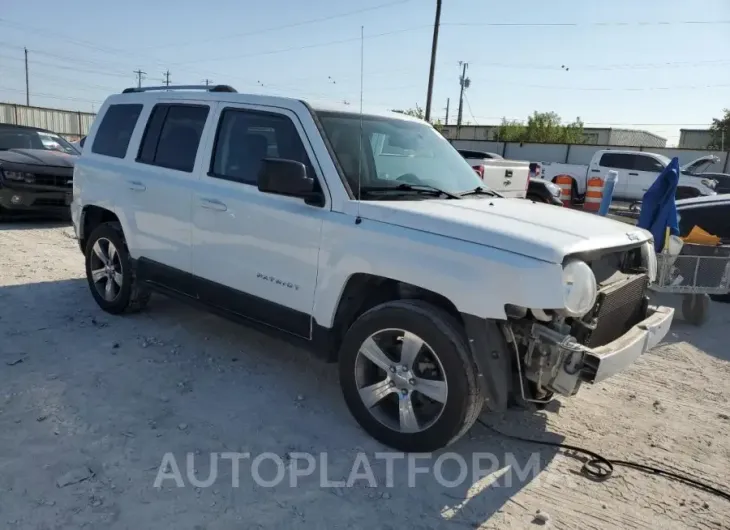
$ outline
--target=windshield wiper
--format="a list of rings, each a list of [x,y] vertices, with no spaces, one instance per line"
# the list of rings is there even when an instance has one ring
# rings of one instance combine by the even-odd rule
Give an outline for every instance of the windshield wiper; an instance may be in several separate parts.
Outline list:
[[[429,185],[428,185],[402,183],[396,186],[365,186],[361,188],[361,192],[365,193],[378,192],[408,192],[425,193],[439,196],[443,195],[451,199],[461,199],[461,196]]]
[[[492,190],[479,186],[478,187],[460,194],[460,197],[468,196],[473,195],[486,195],[495,197],[504,198],[504,196]]]

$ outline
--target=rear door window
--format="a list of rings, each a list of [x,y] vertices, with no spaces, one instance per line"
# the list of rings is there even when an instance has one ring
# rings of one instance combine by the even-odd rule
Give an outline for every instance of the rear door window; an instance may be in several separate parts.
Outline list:
[[[133,132],[143,107],[143,104],[117,104],[109,106],[103,117],[95,136],[92,148],[93,153],[119,158],[124,158]]]
[[[619,169],[633,169],[633,159],[632,155],[617,153],[604,153],[601,157],[599,165],[603,167],[607,167]]]
[[[656,173],[660,172],[664,170],[664,165],[653,157],[644,156],[636,155],[631,155],[634,160],[634,169],[638,171],[656,172]]]
[[[137,160],[139,162],[192,173],[203,131],[209,112],[209,107],[205,105],[159,104],[154,107],[147,124],[140,147]]]

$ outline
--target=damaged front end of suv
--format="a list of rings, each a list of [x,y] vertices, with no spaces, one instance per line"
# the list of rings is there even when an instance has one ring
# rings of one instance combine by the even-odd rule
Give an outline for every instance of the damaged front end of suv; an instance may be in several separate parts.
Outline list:
[[[594,383],[602,381],[627,368],[645,351],[657,344],[667,332],[673,317],[673,308],[651,306],[647,294],[649,283],[656,278],[657,264],[652,242],[648,241],[640,245],[617,250],[596,251],[582,255],[569,256],[563,264],[564,307],[556,309],[528,308],[510,305],[505,308],[509,318],[502,328],[508,345],[514,352],[514,363],[519,381],[518,391],[525,402],[547,402],[555,393],[567,396],[575,395],[582,383]]]

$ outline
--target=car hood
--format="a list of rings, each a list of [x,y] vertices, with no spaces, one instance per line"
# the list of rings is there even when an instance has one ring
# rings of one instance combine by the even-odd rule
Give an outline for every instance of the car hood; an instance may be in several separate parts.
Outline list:
[[[649,240],[652,235],[647,231],[630,225],[593,214],[520,199],[484,198],[456,200],[378,201],[365,201],[360,204],[360,217],[484,245],[554,263],[561,263],[568,255],[596,250],[623,247]]]
[[[703,165],[707,165],[709,166],[720,162],[720,158],[714,155],[705,155],[680,167],[680,171],[686,172],[693,173]]]
[[[4,166],[12,164],[16,165],[33,166],[48,166],[74,168],[73,167],[78,156],[43,149],[12,149],[4,151],[0,151],[0,166]]]

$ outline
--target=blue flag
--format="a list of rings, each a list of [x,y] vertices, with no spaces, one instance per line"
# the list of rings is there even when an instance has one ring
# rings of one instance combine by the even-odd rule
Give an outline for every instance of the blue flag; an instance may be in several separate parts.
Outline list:
[[[678,221],[675,198],[680,173],[678,157],[674,157],[668,165],[643,196],[640,214],[637,226],[649,230],[653,235],[656,252],[661,252],[665,245],[666,229],[669,228],[671,235],[679,235]]]

